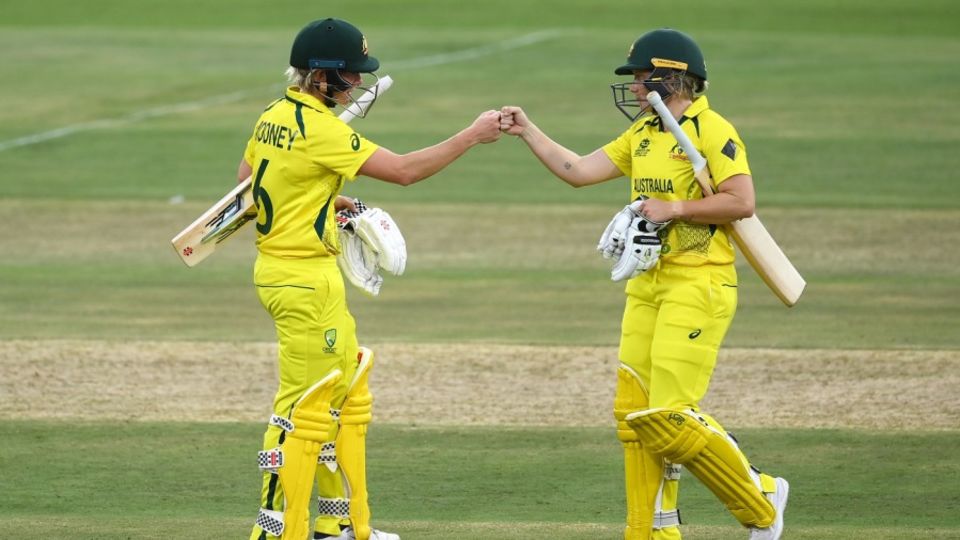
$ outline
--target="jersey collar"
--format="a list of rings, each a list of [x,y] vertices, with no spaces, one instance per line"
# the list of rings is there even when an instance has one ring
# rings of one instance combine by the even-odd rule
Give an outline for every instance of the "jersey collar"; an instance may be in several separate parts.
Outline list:
[[[708,101],[706,96],[701,96],[692,102],[690,106],[683,112],[683,117],[688,118],[694,118],[704,111],[710,108]]]
[[[285,99],[294,103],[297,103],[322,113],[330,113],[330,109],[319,99],[311,95],[304,92],[299,88],[295,86],[291,86],[286,89]]]
[[[692,102],[684,112],[677,123],[681,124],[690,119],[695,119],[701,113],[709,108],[709,104],[706,96],[701,96]],[[655,113],[644,117],[640,119],[636,133],[649,126],[655,128],[661,133],[666,131],[658,115]]]

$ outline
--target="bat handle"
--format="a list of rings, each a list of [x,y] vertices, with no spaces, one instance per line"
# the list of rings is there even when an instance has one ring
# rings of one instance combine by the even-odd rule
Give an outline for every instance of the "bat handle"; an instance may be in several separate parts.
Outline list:
[[[667,129],[672,133],[677,134],[681,133],[681,128],[679,124],[667,107],[658,92],[652,91],[647,94],[647,100],[655,110]],[[690,160],[694,170],[695,174],[699,174],[707,165],[706,161],[693,145],[688,137],[676,136],[677,140]]]

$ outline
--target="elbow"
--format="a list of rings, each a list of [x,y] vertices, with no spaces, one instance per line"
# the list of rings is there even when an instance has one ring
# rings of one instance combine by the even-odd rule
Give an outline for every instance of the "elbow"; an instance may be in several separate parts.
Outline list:
[[[417,182],[422,179],[421,175],[410,168],[401,165],[390,167],[383,170],[378,174],[374,174],[373,176],[389,183],[405,187]]]
[[[743,201],[739,206],[737,214],[736,219],[744,219],[752,217],[755,213],[755,203],[752,199],[748,201]]]
[[[569,175],[558,175],[558,177],[571,187],[575,189],[582,188],[591,184],[591,182],[587,179],[577,175]]]
[[[413,184],[423,179],[420,175],[408,170],[399,170],[394,183],[401,186],[405,187]]]

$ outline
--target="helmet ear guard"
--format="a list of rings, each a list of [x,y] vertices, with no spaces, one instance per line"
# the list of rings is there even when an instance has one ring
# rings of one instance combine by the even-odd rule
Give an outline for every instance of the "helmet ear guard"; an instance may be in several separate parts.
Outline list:
[[[679,71],[670,67],[655,67],[647,79],[642,81],[644,86],[650,91],[656,91],[665,100],[679,91],[682,87],[682,76],[686,71]]]

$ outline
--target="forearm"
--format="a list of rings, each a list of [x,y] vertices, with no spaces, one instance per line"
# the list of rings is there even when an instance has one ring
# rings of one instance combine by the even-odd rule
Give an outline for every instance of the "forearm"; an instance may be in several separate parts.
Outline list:
[[[724,224],[753,215],[754,211],[753,204],[734,194],[725,192],[719,192],[711,196],[700,199],[676,202],[677,220],[701,224]]]
[[[571,186],[580,187],[592,183],[579,166],[581,156],[552,140],[531,122],[519,136],[525,142],[534,154],[553,174]]]
[[[418,182],[435,174],[450,164],[480,142],[469,130],[466,129],[438,144],[399,156],[400,185],[408,185]]]
[[[238,183],[241,183],[252,175],[252,166],[247,162],[245,158],[242,158],[238,166],[237,177]]]

